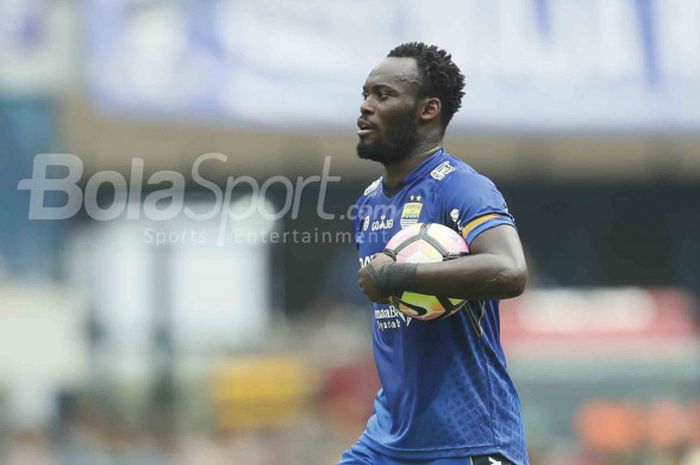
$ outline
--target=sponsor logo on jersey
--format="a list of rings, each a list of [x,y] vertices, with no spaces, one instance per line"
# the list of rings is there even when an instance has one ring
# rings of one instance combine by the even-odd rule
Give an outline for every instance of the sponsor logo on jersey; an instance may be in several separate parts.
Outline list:
[[[413,224],[417,224],[423,204],[421,202],[422,198],[420,195],[416,196],[412,194],[410,197],[411,202],[408,202],[404,205],[400,219],[400,224],[403,229]]]
[[[371,183],[365,190],[363,195],[367,195],[377,189],[380,185],[382,181],[381,177]]]
[[[456,208],[455,208],[450,211],[450,217],[454,223],[457,230],[460,234],[461,236],[463,233],[463,227],[460,223],[460,210]]]
[[[457,169],[452,165],[451,165],[449,161],[445,161],[433,170],[430,174],[434,179],[438,180],[442,180],[446,176],[451,173]]]
[[[407,327],[411,324],[412,318],[400,312],[392,304],[390,307],[375,309],[374,313],[376,326],[381,331],[396,329],[400,329],[402,327],[402,323]]]
[[[370,215],[366,216],[363,222],[363,225],[362,230],[366,232],[369,226],[370,220]]]
[[[371,226],[371,231],[386,230],[392,229],[394,224],[394,219],[392,218],[386,219],[386,215],[382,215],[379,220],[372,221]]]

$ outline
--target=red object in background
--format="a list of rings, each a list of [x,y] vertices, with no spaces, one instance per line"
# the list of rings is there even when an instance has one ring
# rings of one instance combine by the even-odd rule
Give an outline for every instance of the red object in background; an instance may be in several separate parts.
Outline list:
[[[576,419],[576,429],[584,444],[594,449],[606,452],[628,452],[640,445],[643,439],[644,425],[643,418],[639,406],[632,402],[616,403],[601,401],[593,401],[582,407]]]
[[[700,347],[700,329],[694,315],[696,303],[688,293],[675,289],[646,290],[638,288],[613,288],[609,289],[561,289],[528,291],[523,297],[502,302],[501,309],[501,338],[509,356],[544,358],[582,358],[603,356],[607,358],[619,356],[650,360],[696,353]]]
[[[691,416],[692,410],[688,409],[669,399],[660,399],[651,404],[647,414],[648,436],[652,447],[658,450],[671,450],[680,445],[690,440],[692,419]]]
[[[325,381],[320,393],[320,398],[324,405],[328,414],[335,418],[338,422],[350,425],[364,425],[373,411],[373,400],[380,386],[379,380],[371,357],[328,368],[325,374]]]
[[[688,410],[690,417],[690,439],[692,443],[700,447],[700,401],[693,401],[689,407]]]
[[[629,452],[640,446],[649,446],[656,451],[672,451],[687,444],[700,444],[698,434],[700,403],[694,402],[689,405],[683,405],[671,399],[658,399],[652,403],[643,405],[634,401],[617,402],[598,400],[590,402],[580,408],[575,419],[575,426],[581,440],[587,447],[600,452]]]

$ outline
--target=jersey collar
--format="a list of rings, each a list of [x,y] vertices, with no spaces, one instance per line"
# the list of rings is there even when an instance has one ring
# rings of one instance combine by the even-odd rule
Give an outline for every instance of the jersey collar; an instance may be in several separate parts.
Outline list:
[[[440,163],[444,160],[445,153],[444,148],[441,147],[420,164],[404,178],[398,186],[391,190],[388,190],[385,185],[382,179],[382,191],[386,197],[392,197],[401,191],[407,186],[413,183],[413,181],[424,176],[435,168]]]

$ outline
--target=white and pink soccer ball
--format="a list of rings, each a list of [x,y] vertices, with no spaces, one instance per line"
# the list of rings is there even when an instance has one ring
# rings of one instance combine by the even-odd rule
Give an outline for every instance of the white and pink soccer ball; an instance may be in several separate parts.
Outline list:
[[[399,231],[385,246],[385,252],[394,257],[398,263],[424,263],[439,262],[459,257],[469,253],[468,247],[464,239],[455,231],[443,225],[435,223],[417,223]],[[391,303],[401,312],[413,318],[427,320],[450,316],[462,308],[467,300],[445,296],[435,296],[406,291],[399,296],[391,296]]]

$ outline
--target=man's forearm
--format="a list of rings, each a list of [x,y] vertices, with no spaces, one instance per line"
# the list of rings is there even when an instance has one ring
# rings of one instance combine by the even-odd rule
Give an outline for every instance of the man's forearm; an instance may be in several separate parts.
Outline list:
[[[364,289],[368,286],[373,288],[378,296],[396,295],[405,290],[446,297],[468,299],[498,299],[515,297],[523,293],[527,280],[527,266],[518,235],[514,228],[505,225],[496,227],[482,233],[470,244],[471,254],[466,256],[442,262],[417,264],[396,263],[386,255],[378,254],[372,261],[372,267],[366,266],[360,272],[360,286]]]
[[[524,263],[517,263],[510,258],[488,253],[482,253],[437,263],[417,264],[415,284],[410,290],[426,294],[468,299],[511,298],[520,295],[524,290],[527,280],[527,271]]]

